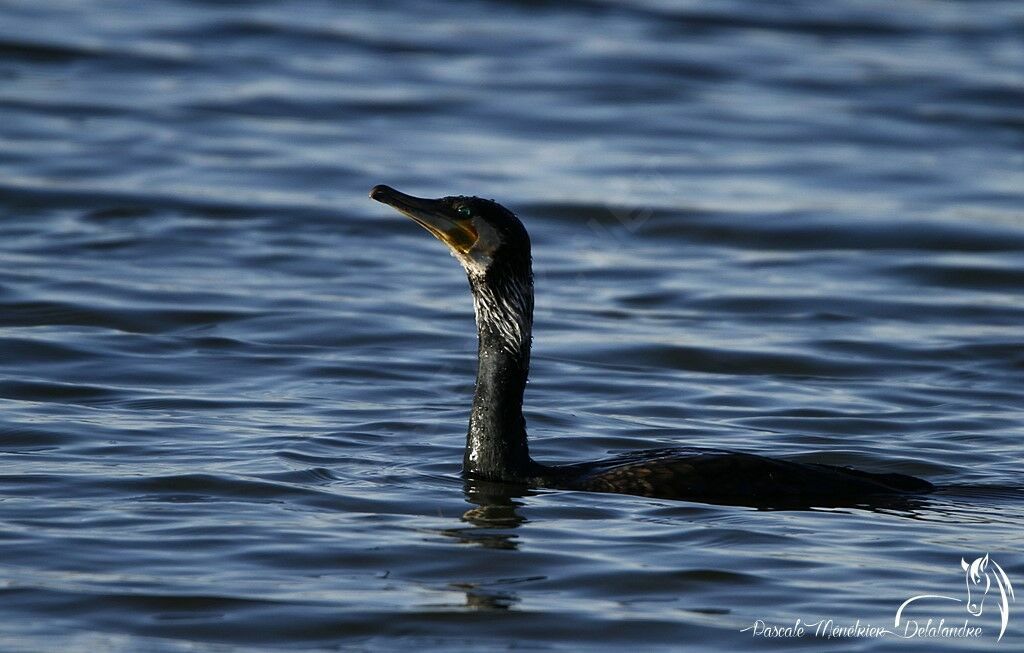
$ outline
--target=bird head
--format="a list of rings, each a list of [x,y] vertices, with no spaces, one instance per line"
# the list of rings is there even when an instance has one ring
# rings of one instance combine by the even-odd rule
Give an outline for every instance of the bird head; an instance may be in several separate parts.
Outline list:
[[[445,244],[471,276],[483,277],[493,266],[512,263],[520,266],[524,262],[529,272],[530,244],[528,233],[520,221],[511,211],[494,201],[470,196],[450,196],[437,199],[427,199],[406,194],[385,185],[377,185],[371,191],[369,197],[392,207],[413,220]]]

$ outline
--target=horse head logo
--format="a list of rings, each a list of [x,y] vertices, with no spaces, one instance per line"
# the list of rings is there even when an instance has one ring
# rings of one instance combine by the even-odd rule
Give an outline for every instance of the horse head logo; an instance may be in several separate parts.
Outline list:
[[[962,557],[961,565],[966,574],[967,600],[967,608],[970,614],[977,616],[981,616],[983,612],[983,605],[991,586],[991,579],[987,569],[989,562],[989,557],[987,553],[983,558],[978,558],[969,564]],[[982,591],[982,581],[984,581],[984,586]],[[976,598],[980,593],[981,599]]]
[[[964,572],[967,591],[967,608],[969,613],[974,616],[981,616],[983,612],[984,602],[994,582],[999,592],[999,606],[1002,626],[1000,637],[1005,630],[1009,616],[1009,601],[1015,600],[1014,591],[1009,579],[1002,568],[986,554],[968,563],[962,557],[961,566]]]

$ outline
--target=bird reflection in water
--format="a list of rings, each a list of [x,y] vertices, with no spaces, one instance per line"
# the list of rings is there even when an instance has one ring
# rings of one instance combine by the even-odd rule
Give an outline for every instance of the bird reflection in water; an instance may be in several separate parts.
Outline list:
[[[524,504],[516,499],[538,494],[515,485],[476,480],[464,483],[464,490],[467,501],[475,506],[461,514],[460,521],[469,526],[442,530],[442,535],[456,539],[462,543],[490,549],[517,551],[519,546],[518,535],[513,531],[528,520],[518,511]],[[545,579],[546,576],[536,576],[502,578],[484,582],[467,581],[450,583],[448,587],[465,593],[465,608],[484,611],[509,610],[522,600],[517,594],[507,589],[509,585]]]
[[[475,506],[461,514],[460,521],[471,526],[441,530],[442,535],[458,539],[464,543],[481,545],[486,548],[514,550],[518,548],[518,536],[511,531],[527,521],[518,511],[524,504],[516,499],[537,494],[518,485],[476,480],[467,480],[464,485],[464,490],[467,501]]]

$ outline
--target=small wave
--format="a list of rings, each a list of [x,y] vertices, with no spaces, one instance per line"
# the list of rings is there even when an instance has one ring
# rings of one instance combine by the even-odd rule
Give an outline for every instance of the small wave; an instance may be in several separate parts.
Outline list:
[[[711,348],[707,347],[654,345],[642,347],[626,347],[616,351],[616,357],[622,357],[635,363],[658,368],[668,368],[714,374],[801,376],[826,378],[877,377],[882,371],[878,361],[818,357],[813,354],[785,352]],[[904,374],[933,369],[930,365],[903,364],[901,368]],[[898,371],[894,368],[885,371],[892,374]]]
[[[892,273],[923,284],[954,288],[962,288],[999,291],[1024,289],[1024,271],[1017,267],[988,267],[965,265],[955,265],[936,263],[916,263],[895,266],[890,269]]]
[[[644,234],[653,237],[677,237],[746,248],[791,250],[795,249],[872,251],[885,250],[956,252],[1024,252],[1024,233],[1020,230],[1002,229],[977,223],[954,224],[905,220],[884,223],[876,221],[834,221],[827,224],[816,223],[814,219],[792,215],[765,216],[757,219],[736,216],[670,217],[665,213],[660,213],[640,227]]]
[[[94,385],[6,379],[8,380],[0,380],[0,398],[25,401],[42,402],[80,403],[87,404],[109,401],[121,396],[121,390],[113,388]]]
[[[53,301],[6,302],[0,315],[0,326],[17,327],[64,325],[96,327],[135,333],[159,333],[180,329],[227,322],[249,318],[261,314],[242,310],[192,308],[147,310],[140,308],[98,308],[74,303]]]

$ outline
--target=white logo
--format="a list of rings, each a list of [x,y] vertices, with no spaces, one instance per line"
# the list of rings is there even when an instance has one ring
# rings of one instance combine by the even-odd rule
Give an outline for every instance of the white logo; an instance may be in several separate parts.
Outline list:
[[[909,604],[922,599],[935,599],[965,602],[969,614],[976,617],[983,614],[984,603],[994,582],[999,592],[999,601],[998,608],[1000,612],[1001,626],[997,641],[1001,640],[1006,630],[1009,618],[1009,603],[1016,600],[1011,582],[1002,568],[986,554],[968,564],[962,557],[961,565],[965,575],[967,595],[966,601],[958,598],[941,595],[920,595],[909,598],[896,611],[894,626],[899,628],[904,610]]]

